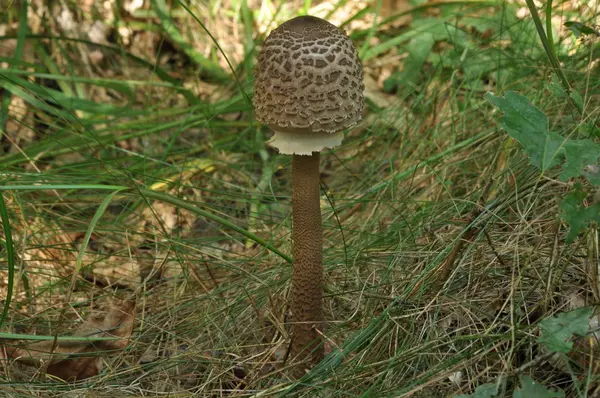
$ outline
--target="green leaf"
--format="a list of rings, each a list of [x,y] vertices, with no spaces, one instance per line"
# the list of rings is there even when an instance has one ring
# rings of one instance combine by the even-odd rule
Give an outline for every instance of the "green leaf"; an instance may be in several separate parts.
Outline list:
[[[6,285],[6,297],[4,301],[3,311],[0,316],[0,326],[2,326],[8,315],[13,292],[15,271],[15,256],[14,247],[12,239],[12,230],[7,207],[3,196],[0,192],[0,217],[2,229],[4,233],[4,240],[3,244],[7,259],[8,273],[8,279]]]
[[[560,81],[555,73],[553,73],[552,76],[552,81],[547,83],[546,84],[546,89],[552,93],[552,94],[558,98],[567,98],[567,94],[564,89],[564,88],[560,82]]]
[[[399,85],[407,85],[415,88],[417,84],[424,65],[435,43],[433,35],[429,33],[424,33],[411,39],[406,47],[408,51],[409,55],[404,64],[404,68],[402,72],[394,72],[384,83],[384,91],[389,92],[394,91]]]
[[[564,392],[562,390],[554,391],[547,388],[541,384],[537,382],[530,377],[525,375],[519,377],[521,388],[522,389],[518,389],[513,392],[513,398],[561,398],[565,396]]]
[[[590,164],[585,166],[582,173],[587,179],[591,183],[595,185],[600,186],[600,165],[598,164]]]
[[[563,218],[568,224],[570,228],[569,232],[566,238],[567,243],[571,243],[577,236],[580,232],[584,230],[589,223],[595,221],[600,223],[600,203],[597,203],[592,206],[585,207],[582,202],[587,198],[587,193],[576,188],[567,194],[562,202],[561,201],[560,207],[563,213]]]
[[[172,10],[168,9],[166,0],[151,0],[150,3],[157,16],[166,35],[192,60],[200,67],[201,71],[220,83],[229,82],[230,79],[226,72],[224,72],[218,64],[208,59],[195,48],[184,36],[179,29],[178,24],[171,16]]]
[[[383,87],[384,92],[389,93],[391,93],[397,90],[403,79],[403,74],[398,71],[394,71],[388,78],[384,80]]]
[[[500,14],[493,17],[485,18],[478,16],[467,16],[460,19],[461,25],[473,28],[482,34],[488,31],[496,32],[502,28],[502,23],[507,21],[503,21],[504,16]]]
[[[581,124],[579,129],[580,133],[586,136],[591,137],[596,137],[600,138],[600,128],[597,127],[594,123],[595,122],[585,122]]]
[[[414,79],[422,72],[422,68],[435,43],[435,40],[432,34],[428,33],[424,33],[410,40],[407,46],[407,48],[409,55],[404,64],[404,77],[407,79]]]
[[[485,94],[488,101],[500,109],[504,114],[500,120],[502,126],[511,137],[519,141],[530,158],[532,164],[541,170],[545,171],[557,165],[566,157],[566,161],[563,165],[560,177],[563,181],[573,177],[584,176],[591,184],[600,185],[600,175],[589,172],[588,169],[598,164],[600,157],[600,145],[589,139],[578,140],[565,138],[554,132],[550,132],[548,119],[544,113],[529,102],[527,98],[509,90],[504,97],[498,97],[491,93]],[[551,91],[553,86],[548,86]]]
[[[507,91],[504,97],[498,97],[491,93],[487,93],[486,97],[491,104],[499,108],[505,114],[501,119],[501,125],[511,137],[519,141],[530,158],[532,164],[543,171],[547,170],[559,164],[562,156],[562,146],[565,139],[556,133],[549,131],[549,124],[548,119],[543,112],[529,102],[527,98],[512,91]]]
[[[568,21],[564,23],[564,26],[570,29],[574,33],[576,37],[583,35],[593,35],[600,36],[600,32],[580,22],[576,21]]]
[[[582,140],[569,140],[565,143],[564,147],[567,160],[563,166],[562,172],[560,178],[561,180],[565,181],[569,178],[583,175],[593,184],[600,185],[600,176],[594,176],[593,173],[589,173],[586,171],[588,166],[597,164],[600,157],[600,145],[589,139]]]
[[[575,103],[579,109],[582,109],[583,107],[583,99],[579,93],[574,90],[570,92],[570,96],[571,98]]]
[[[495,397],[498,393],[498,387],[497,383],[488,383],[478,386],[473,394],[465,395],[458,395],[453,398],[490,398]]]
[[[570,340],[574,334],[580,336],[584,336],[587,332],[589,328],[589,319],[593,312],[593,307],[584,307],[571,311],[562,313],[550,318],[544,319],[540,324],[541,335],[538,340],[538,343],[545,345],[550,352],[567,353],[571,351],[573,344]],[[529,395],[522,395],[524,397]]]

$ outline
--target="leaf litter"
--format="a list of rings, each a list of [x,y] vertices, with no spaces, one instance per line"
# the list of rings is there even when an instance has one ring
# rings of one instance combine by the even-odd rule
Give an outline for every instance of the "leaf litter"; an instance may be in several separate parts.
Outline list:
[[[448,356],[469,348],[453,336],[513,331],[536,320],[542,306],[553,304],[546,315],[561,307],[561,290],[547,298],[540,282],[544,269],[563,266],[565,284],[581,285],[587,283],[579,271],[581,248],[570,249],[554,243],[552,221],[546,213],[558,207],[553,192],[560,185],[548,184],[551,189],[535,197],[527,190],[530,177],[512,169],[507,179],[523,201],[508,202],[505,213],[498,213],[498,224],[486,225],[489,241],[481,233],[464,242],[446,288],[439,291],[421,291],[415,300],[402,300],[404,289],[422,274],[426,274],[446,247],[456,247],[466,230],[465,215],[470,214],[454,199],[478,197],[477,189],[486,184],[487,168],[498,148],[486,141],[467,155],[462,152],[445,159],[444,170],[431,165],[418,169],[410,183],[396,187],[390,184],[384,196],[365,196],[365,201],[348,202],[356,212],[347,212],[341,196],[353,197],[355,190],[332,183],[331,190],[348,240],[351,262],[330,264],[327,283],[335,289],[328,300],[330,318],[345,324],[350,332],[361,333],[372,314],[381,314],[389,302],[401,302],[401,311],[390,311],[390,321],[375,344],[351,354],[364,375],[349,374],[342,365],[339,378],[351,377],[351,388],[363,388],[375,377],[391,377],[384,383],[397,384],[397,370],[411,379],[428,366],[426,360],[415,360],[407,346],[425,350],[426,336],[435,334],[445,348],[427,351],[433,370]],[[150,391],[165,389],[223,394],[240,386],[221,381],[243,361],[250,380],[255,369],[278,371],[269,361],[274,357],[280,362],[286,344],[285,319],[285,268],[259,257],[260,249],[244,252],[240,243],[220,244],[227,232],[195,220],[167,205],[153,203],[125,222],[128,232],[115,238],[115,231],[96,233],[84,257],[84,279],[93,282],[73,296],[80,300],[122,289],[148,295],[147,316],[159,315],[143,327],[144,343],[152,353],[139,362],[159,364],[157,373],[142,370],[127,380],[142,380],[139,386]],[[452,140],[460,140],[463,133],[453,117],[453,107],[462,103],[441,97],[437,108],[430,112],[427,128],[410,128],[424,116],[404,109],[405,102],[380,90],[385,79],[407,55],[393,49],[371,63],[370,95],[384,110],[383,115],[371,114],[382,134],[370,135],[363,130],[350,133],[351,143],[336,152],[353,174],[338,170],[341,181],[366,180],[364,163],[383,164],[374,174],[393,173],[421,161],[425,145],[411,145],[427,133],[439,149],[451,144],[440,128],[457,127]],[[69,277],[80,236],[67,227],[51,224],[53,213],[51,217],[23,220],[17,229],[27,231],[18,242],[25,242],[23,261],[34,282],[32,290],[41,294],[29,316],[38,318],[61,297],[52,284]],[[125,48],[159,66],[172,63],[172,74],[180,79],[185,61],[160,32],[129,27],[128,21],[156,23],[156,19],[143,14],[151,9],[148,1],[131,1],[124,23],[112,35],[121,35]],[[79,379],[98,373],[103,363],[88,360],[107,351],[121,352],[120,343],[108,347],[97,341],[94,345],[65,346],[57,359],[47,355],[52,349],[37,342],[20,346],[38,367],[42,361],[71,371],[50,373],[62,379]],[[451,386],[466,391],[473,382],[491,380],[515,360],[512,346],[505,345],[487,357],[476,352],[472,362],[465,361],[462,378]],[[243,31],[227,14],[226,2],[219,10],[201,9],[210,19],[208,26],[236,64],[243,59]],[[209,206],[219,201],[219,185],[185,174],[177,183],[188,187],[167,192]],[[283,210],[270,205],[268,194],[260,218],[260,231],[286,248],[288,236],[284,228],[273,228],[269,216],[280,222],[285,216],[285,197],[277,203]],[[152,80],[150,73],[136,68],[107,68],[107,62],[119,63],[117,57],[99,55],[89,65],[98,76]],[[183,83],[207,101],[227,94],[216,86],[191,77]],[[201,30],[182,33],[201,40],[191,40],[197,51],[214,56],[225,70],[225,62]],[[115,146],[140,154],[165,142],[153,138],[118,141]],[[279,10],[267,4],[256,20],[259,33],[268,32]],[[100,319],[85,318],[99,336],[110,336],[110,310]],[[236,166],[213,178],[231,183],[227,189],[249,183],[234,175]],[[115,102],[114,93],[100,86],[88,94],[102,103]],[[62,161],[68,165],[85,159],[72,159],[73,153],[58,156],[39,167],[44,172]],[[502,173],[515,164],[497,162],[495,192],[504,193]],[[339,230],[329,227],[327,235],[332,258],[337,255]],[[158,271],[173,283],[150,286],[144,276]],[[135,92],[139,101],[145,103],[170,93],[153,88],[152,99],[142,90]],[[93,2],[86,0],[84,14],[74,9],[73,24],[92,15]],[[218,285],[209,274],[224,263],[229,270]],[[219,210],[238,211],[248,203],[238,197]],[[353,21],[347,29],[371,27],[372,15]],[[53,9],[33,15],[32,33],[40,33],[41,16],[57,11]],[[340,344],[349,336],[333,327],[327,338]],[[181,134],[186,145],[198,144],[198,130]],[[389,150],[393,170],[386,169],[378,153]],[[463,123],[472,130],[490,127],[477,125],[470,113]],[[101,18],[112,20],[113,7],[101,7]],[[378,215],[378,231],[370,231],[370,213]],[[357,9],[334,20],[338,25],[359,8],[359,2],[347,2]],[[454,93],[454,81],[447,81],[439,91]],[[474,165],[478,182],[463,178]],[[444,205],[447,199],[457,209],[440,210],[434,202]],[[270,319],[256,327],[254,312]],[[365,235],[353,235],[350,227],[360,225]],[[324,3],[316,15],[323,16],[332,6]],[[187,30],[186,16],[172,15]],[[40,215],[55,209],[40,202]],[[385,7],[395,2],[383,2],[384,17],[395,11]],[[262,340],[253,338],[254,329],[265,332]],[[263,373],[249,382],[261,386]],[[590,165],[574,163],[565,167],[579,169]],[[190,251],[173,249],[178,245],[190,245]],[[164,103],[182,105],[181,97]],[[146,352],[139,344],[130,353]],[[33,0],[34,5],[44,8],[44,1]],[[198,186],[203,197],[189,191]],[[383,144],[388,134],[397,138]],[[296,12],[285,5],[282,13]],[[168,175],[180,175],[177,166]],[[61,54],[60,47],[52,47],[53,53]],[[101,156],[101,150],[84,155]],[[85,332],[73,327],[72,335]],[[422,226],[417,215],[427,218]],[[540,162],[547,166],[548,160],[542,156]],[[85,212],[76,206],[77,216]],[[161,272],[167,266],[175,272]],[[46,354],[34,355],[37,348]],[[262,2],[248,1],[252,7]],[[430,67],[430,57],[422,65]],[[194,280],[184,278],[189,271]],[[373,36],[372,45],[381,40]],[[32,137],[20,141],[27,145]],[[369,242],[371,232],[377,239]],[[203,276],[197,270],[207,268]],[[212,287],[219,293],[210,295]]]
[[[112,299],[105,307],[103,313],[90,314],[86,320],[72,333],[70,337],[88,337],[89,341],[74,340],[70,341],[58,340],[51,340],[32,343],[23,342],[18,344],[4,341],[2,347],[6,357],[24,365],[35,367],[40,371],[64,381],[72,382],[95,376],[101,372],[108,357],[119,355],[128,347],[136,322],[135,309],[136,305],[134,300],[123,300],[119,301]],[[103,338],[103,340],[92,340],[95,338]]]

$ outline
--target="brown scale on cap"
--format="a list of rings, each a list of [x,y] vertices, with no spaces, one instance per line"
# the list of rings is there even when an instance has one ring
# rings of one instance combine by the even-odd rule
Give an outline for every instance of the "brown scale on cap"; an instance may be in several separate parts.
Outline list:
[[[285,153],[309,154],[313,151],[319,151],[325,147],[332,147],[341,143],[341,134],[337,139],[337,143],[332,145],[331,138],[319,133],[338,133],[356,124],[362,117],[364,102],[363,92],[364,88],[362,66],[355,47],[343,31],[325,20],[310,16],[302,16],[287,21],[271,32],[266,40],[258,57],[256,72],[254,104],[257,119],[278,133],[294,133],[291,139],[303,141],[306,137],[310,137],[307,148],[301,141],[299,152],[287,143],[283,149],[277,145],[277,136],[272,144]]]

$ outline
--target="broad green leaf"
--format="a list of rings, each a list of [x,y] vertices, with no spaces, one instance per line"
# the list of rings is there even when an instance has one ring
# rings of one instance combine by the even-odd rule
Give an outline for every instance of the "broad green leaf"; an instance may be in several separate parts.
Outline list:
[[[488,383],[478,386],[473,394],[463,395],[458,395],[453,398],[490,398],[495,397],[498,393],[498,385],[495,383]]]
[[[517,389],[513,392],[513,398],[561,398],[566,396],[562,390],[555,391],[547,388],[541,384],[532,379],[530,376],[523,375],[519,377],[521,388]]]
[[[586,207],[581,203],[587,198],[587,193],[576,189],[567,194],[562,202],[561,201],[560,207],[563,213],[563,217],[569,225],[570,229],[566,239],[567,243],[571,243],[581,231],[585,229],[589,222],[595,221],[600,223],[600,203],[597,203],[592,206]]]
[[[425,33],[411,39],[406,47],[409,53],[408,57],[404,63],[404,68],[402,72],[396,72],[384,82],[384,90],[387,92],[391,92],[400,85],[406,85],[414,87],[418,84],[420,75],[423,69],[423,66],[427,59],[435,43],[434,37],[429,33]]]
[[[593,184],[600,187],[600,164],[590,164],[585,166],[582,174]]]
[[[490,93],[485,94],[488,101],[500,109],[504,114],[501,119],[501,125],[511,137],[519,141],[530,158],[532,164],[541,170],[545,171],[557,165],[566,157],[566,161],[563,165],[560,177],[563,181],[573,177],[583,176],[593,184],[600,185],[600,175],[588,172],[588,168],[596,166],[600,159],[600,145],[589,139],[580,140],[565,138],[554,132],[549,131],[548,119],[544,113],[529,102],[527,98],[509,90],[503,98]]]
[[[563,170],[560,177],[563,182],[572,177],[583,175],[593,184],[600,185],[600,176],[589,173],[586,172],[586,168],[591,165],[596,165],[600,157],[600,145],[589,139],[582,140],[569,140],[566,142],[564,147],[567,161],[563,164]]]
[[[571,311],[562,313],[550,318],[544,319],[540,324],[541,335],[537,342],[545,345],[550,352],[567,353],[571,351],[573,344],[570,340],[574,334],[580,336],[584,336],[589,328],[589,319],[593,312],[593,307],[584,307]]]
[[[422,67],[431,51],[432,48],[435,43],[435,40],[432,34],[426,32],[410,40],[407,46],[407,49],[409,53],[409,57],[404,64],[404,72],[409,76],[416,76],[421,71]]]
[[[543,112],[529,102],[527,98],[512,91],[507,91],[504,97],[499,97],[490,92],[485,95],[488,101],[500,109],[505,114],[501,119],[501,125],[511,137],[519,141],[530,158],[532,164],[543,171],[547,170],[559,164],[563,152],[562,147],[565,139],[556,133],[549,131],[549,127],[548,119]]]

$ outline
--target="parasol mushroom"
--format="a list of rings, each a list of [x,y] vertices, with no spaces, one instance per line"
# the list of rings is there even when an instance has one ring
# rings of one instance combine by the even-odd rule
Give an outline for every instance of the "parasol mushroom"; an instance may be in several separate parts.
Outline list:
[[[319,167],[320,151],[340,145],[343,139],[343,131],[351,127],[361,120],[364,106],[362,66],[355,47],[344,31],[322,19],[310,16],[300,16],[283,23],[269,34],[259,54],[255,75],[255,90],[253,102],[257,119],[275,132],[269,144],[278,149],[280,153],[292,155],[292,214],[293,268],[291,300],[292,324],[291,357],[301,360],[309,358],[313,364],[323,359],[324,351],[321,339],[323,324],[322,298],[323,294],[322,235],[319,183]]]

